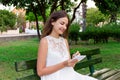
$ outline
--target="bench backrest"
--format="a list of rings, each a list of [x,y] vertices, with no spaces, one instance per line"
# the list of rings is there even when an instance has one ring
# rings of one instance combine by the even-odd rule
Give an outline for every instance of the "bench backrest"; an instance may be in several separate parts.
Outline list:
[[[27,70],[32,69],[36,70],[36,59],[32,60],[26,61],[15,62],[15,68],[17,72],[23,71]],[[35,73],[36,73],[36,72],[35,71]]]
[[[102,57],[100,55],[100,49],[91,49],[93,50],[88,50],[83,52],[79,52],[82,54],[80,55],[86,55],[87,59],[86,61],[81,61],[77,63],[74,69],[77,70],[82,68],[89,67],[90,73],[91,76],[94,72],[94,66],[93,65],[97,64],[102,62]]]
[[[33,70],[33,74],[25,77],[19,78],[16,79],[19,80],[40,80],[40,78],[41,77],[37,76],[36,68],[36,64],[37,60],[35,58],[34,60],[24,61],[19,62],[15,62],[15,70],[18,72],[24,71],[32,69]]]
[[[99,56],[98,55],[96,59],[96,56],[95,58],[92,56],[100,54],[100,49],[92,49],[94,50],[83,51],[85,52],[81,52],[80,51],[81,55],[86,55],[87,56],[87,60],[85,61],[81,61],[77,63],[74,69],[77,70],[82,68],[89,67],[90,71],[91,75],[90,73],[91,76],[94,72],[94,68],[93,65],[98,63],[102,62],[102,58]],[[34,60],[24,61],[19,62],[15,62],[15,68],[17,72],[28,70],[33,69],[34,73],[33,75],[35,76],[35,74],[38,78],[36,70],[36,65],[37,61],[35,58]],[[16,79],[19,80],[25,80],[21,78],[22,79]],[[36,79],[34,80],[39,80],[37,79]]]

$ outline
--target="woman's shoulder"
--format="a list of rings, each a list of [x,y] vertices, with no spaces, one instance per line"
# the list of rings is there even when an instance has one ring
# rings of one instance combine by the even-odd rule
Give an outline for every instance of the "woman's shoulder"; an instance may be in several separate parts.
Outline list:
[[[68,43],[68,40],[66,38],[62,37],[61,36],[62,41],[65,41],[63,42]]]
[[[40,39],[40,43],[47,43],[47,39],[48,38],[44,37]]]
[[[66,43],[67,41],[67,39],[63,37],[60,38],[63,39]]]

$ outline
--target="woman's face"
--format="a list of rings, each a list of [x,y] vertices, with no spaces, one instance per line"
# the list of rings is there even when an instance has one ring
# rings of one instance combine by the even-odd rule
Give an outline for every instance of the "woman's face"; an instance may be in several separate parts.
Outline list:
[[[68,18],[66,17],[62,17],[64,18],[59,18],[57,21],[53,22],[52,21],[53,28],[52,32],[53,32],[58,35],[62,35],[65,31],[67,28],[68,22]]]

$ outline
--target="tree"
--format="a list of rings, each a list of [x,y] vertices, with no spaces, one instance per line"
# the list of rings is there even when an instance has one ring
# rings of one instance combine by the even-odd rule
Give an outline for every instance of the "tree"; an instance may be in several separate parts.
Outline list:
[[[102,13],[100,13],[102,12],[97,9],[99,8],[91,8],[87,10],[86,21],[87,19],[87,24],[88,26],[92,26],[93,25],[94,26],[100,23],[101,22],[105,22],[103,21],[107,20],[107,16],[106,16]]]
[[[28,20],[30,22],[29,25],[31,28],[31,22],[34,21],[35,21],[35,14],[34,16],[33,12],[29,12],[27,13],[26,14],[26,20]]]
[[[41,15],[43,19],[44,24],[45,23],[47,18],[47,13],[48,15],[47,10],[49,10],[50,11],[49,16],[53,11],[57,10],[61,10],[59,9],[64,10],[66,10],[68,12],[72,10],[71,6],[72,8],[74,6],[74,2],[72,2],[68,0],[51,0],[48,2],[47,3],[48,0],[1,0],[0,2],[4,5],[10,5],[14,4],[12,5],[24,8],[29,12],[30,11],[31,13],[32,11],[35,16],[37,28],[38,36],[39,38],[39,32],[38,19],[38,15]],[[78,6],[75,7],[73,11],[74,11],[73,13],[73,17],[72,17],[71,22],[72,24],[72,22],[75,18],[75,13],[77,9],[77,7],[78,9],[81,3],[87,1],[85,0],[81,0],[78,5]],[[78,0],[74,0],[76,1]]]
[[[31,23],[31,21],[35,21],[35,17],[33,13],[34,12],[28,12],[26,15],[26,20],[29,20]]]
[[[119,7],[120,3],[120,0],[115,1],[117,0],[94,0],[95,4],[99,9],[102,13],[106,14],[110,14],[110,16],[111,14],[110,19],[111,17],[110,22],[116,22],[117,18],[118,11],[119,13],[120,11],[120,5]]]
[[[71,24],[71,26],[69,30],[69,38],[71,41],[75,41],[75,44],[77,44],[77,42],[79,39],[79,33],[80,27],[79,23],[75,23]],[[70,40],[69,43],[71,43]]]
[[[5,31],[9,29],[14,29],[16,27],[14,26],[16,21],[16,17],[14,13],[13,15],[13,13],[6,10],[0,10],[0,30],[1,32]]]
[[[77,10],[80,6],[82,3],[86,3],[87,0],[81,0],[78,5],[74,8],[72,17],[71,22],[72,23],[76,16],[75,15],[75,14]]]
[[[21,12],[17,17],[17,22],[16,20],[17,24],[17,28],[18,27],[23,30],[20,31],[24,32],[25,30],[25,22],[26,24],[25,18],[22,14]]]

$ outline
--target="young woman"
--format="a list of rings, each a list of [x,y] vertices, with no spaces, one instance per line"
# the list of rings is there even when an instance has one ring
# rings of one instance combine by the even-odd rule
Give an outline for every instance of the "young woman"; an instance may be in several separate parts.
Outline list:
[[[42,37],[40,43],[38,52],[37,67],[37,72],[38,74],[41,78],[41,80],[97,80],[97,79],[84,75],[78,73],[73,69],[74,65],[79,61],[76,59],[72,60],[70,57],[69,47],[67,39],[68,33],[69,24],[70,22],[66,12],[64,11],[56,11],[58,12],[53,12],[48,20],[45,25],[45,26],[43,30]],[[78,54],[77,52],[76,54]]]

